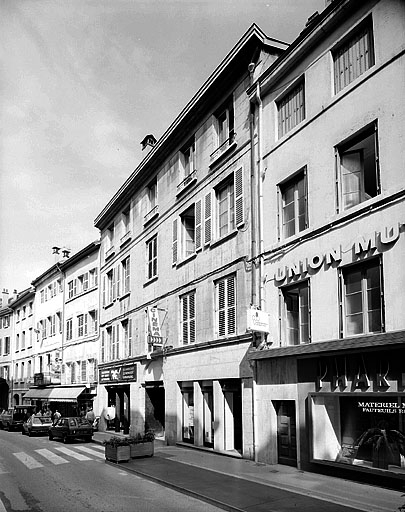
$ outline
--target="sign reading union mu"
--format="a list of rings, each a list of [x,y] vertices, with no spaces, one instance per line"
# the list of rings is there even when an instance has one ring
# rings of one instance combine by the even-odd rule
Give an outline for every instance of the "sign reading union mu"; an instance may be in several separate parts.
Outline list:
[[[342,259],[342,245],[327,250],[321,253],[317,253],[288,265],[278,268],[274,276],[275,281],[281,284],[284,280],[306,275],[317,270],[324,264],[328,267],[335,263],[338,267]],[[374,232],[373,234],[359,237],[352,243],[351,247],[355,256],[358,257],[365,253],[372,251],[382,252],[383,248],[390,244],[394,244],[398,239],[402,230],[401,228],[405,223],[397,223],[391,226],[387,226],[380,232]]]

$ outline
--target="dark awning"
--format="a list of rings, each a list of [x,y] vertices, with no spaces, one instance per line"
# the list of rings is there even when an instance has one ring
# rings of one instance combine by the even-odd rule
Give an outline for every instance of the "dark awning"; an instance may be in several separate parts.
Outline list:
[[[51,388],[51,392],[48,398],[48,401],[69,402],[76,402],[78,397],[86,388],[85,386],[75,387],[66,387],[61,386],[57,387]]]
[[[48,399],[49,396],[51,392],[51,388],[40,388],[42,389],[36,388],[30,388],[25,394],[23,398],[26,399],[32,399],[41,400]]]

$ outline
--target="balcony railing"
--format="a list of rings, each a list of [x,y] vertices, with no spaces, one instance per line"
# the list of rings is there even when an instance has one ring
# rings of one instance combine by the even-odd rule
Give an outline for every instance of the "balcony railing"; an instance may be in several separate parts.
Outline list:
[[[182,181],[177,187],[177,195],[179,195],[186,189],[190,186],[197,181],[197,170],[194,170],[194,171],[185,177]]]
[[[144,217],[144,224],[146,224],[149,222],[159,214],[159,205],[157,205],[149,211]]]
[[[114,246],[111,246],[105,253],[105,259],[106,259],[113,255],[115,251],[115,250]]]
[[[229,138],[224,141],[210,156],[211,161],[210,166],[212,165],[229,151],[235,147],[237,143],[236,142],[236,133],[232,132],[229,137]]]
[[[122,236],[120,240],[120,244],[121,246],[123,245],[130,240],[131,240],[132,234],[130,230],[129,230]]]

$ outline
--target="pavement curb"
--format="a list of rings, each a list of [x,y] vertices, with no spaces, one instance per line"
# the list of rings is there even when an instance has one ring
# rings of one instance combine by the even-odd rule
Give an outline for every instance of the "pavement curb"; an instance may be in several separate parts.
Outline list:
[[[135,474],[150,481],[154,482],[166,487],[204,502],[230,512],[246,512],[245,510],[227,504],[191,490],[166,481],[160,478],[152,476],[132,467],[122,465],[106,460],[105,461],[107,464],[112,466],[117,467],[117,464],[122,469]]]

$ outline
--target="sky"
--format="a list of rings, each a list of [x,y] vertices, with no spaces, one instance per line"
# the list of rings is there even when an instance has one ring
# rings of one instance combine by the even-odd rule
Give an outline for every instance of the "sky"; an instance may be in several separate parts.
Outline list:
[[[0,289],[23,291],[54,263],[52,246],[65,247],[74,253],[100,237],[93,221],[143,158],[140,140],[150,133],[159,139],[204,82],[254,22],[269,36],[290,43],[298,36],[309,16],[324,9],[324,0],[0,0]]]

